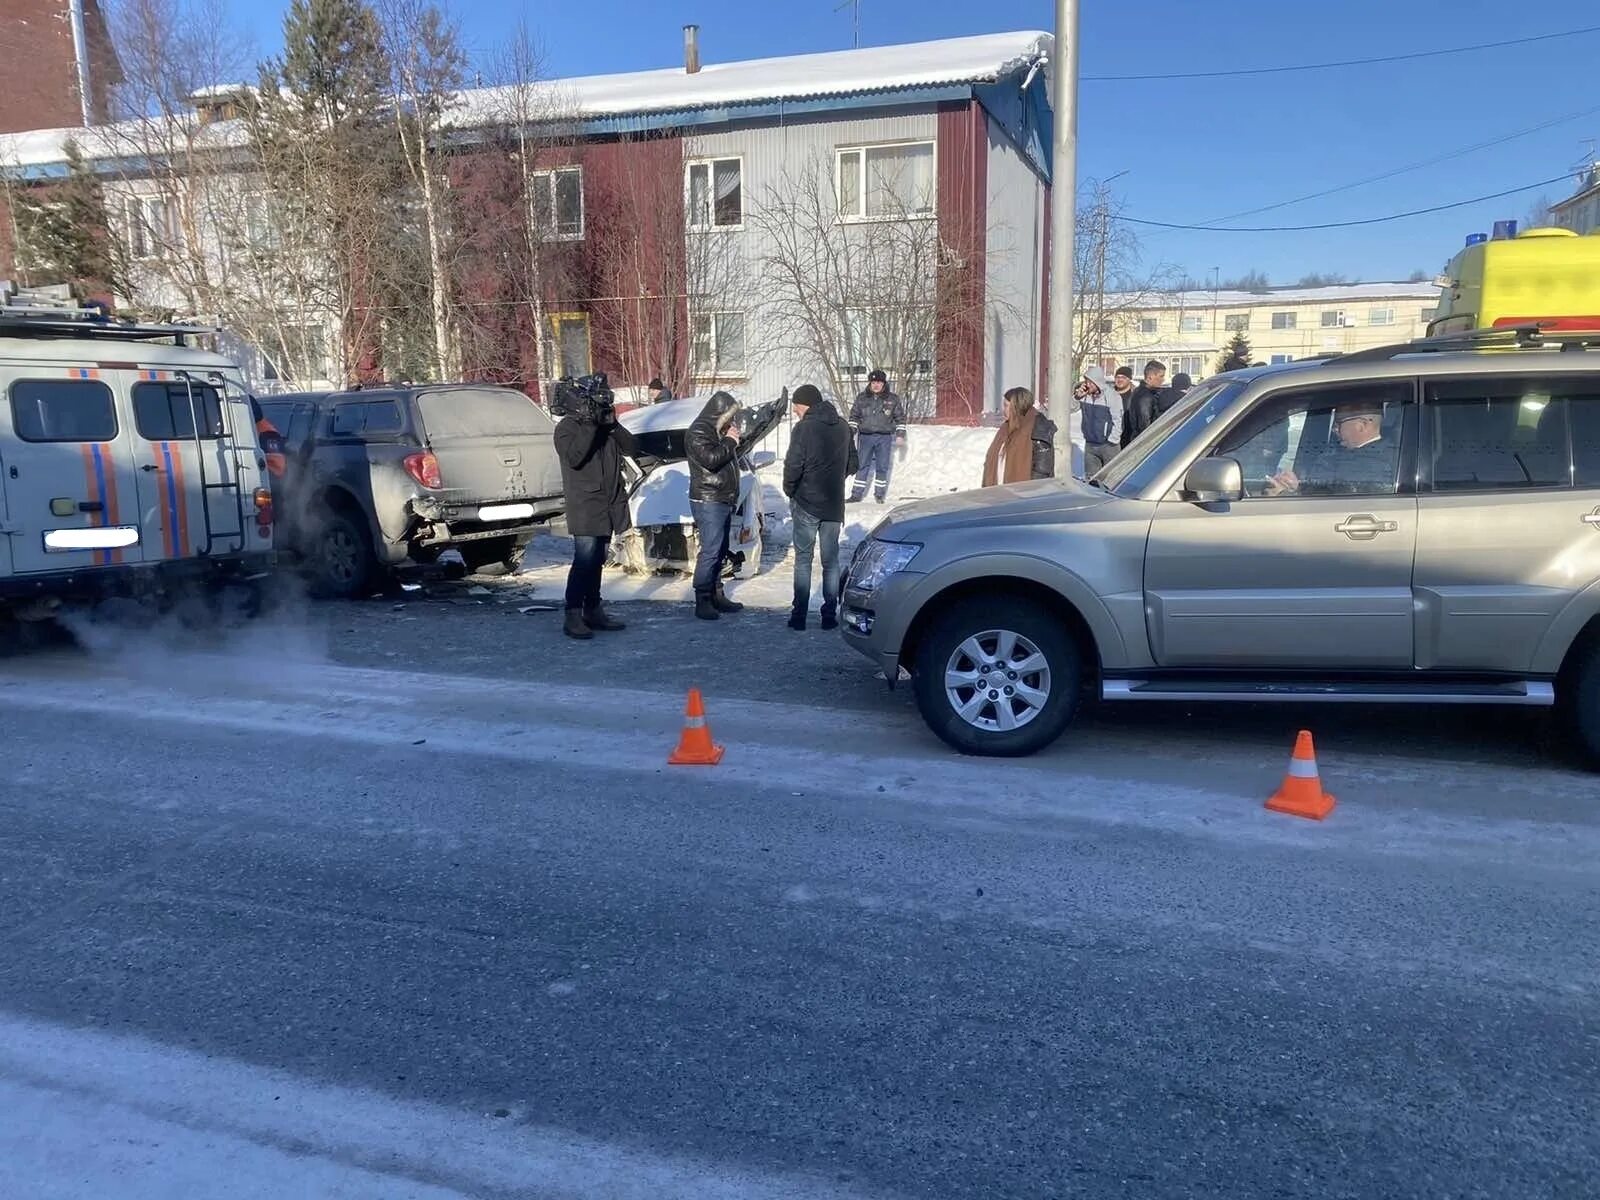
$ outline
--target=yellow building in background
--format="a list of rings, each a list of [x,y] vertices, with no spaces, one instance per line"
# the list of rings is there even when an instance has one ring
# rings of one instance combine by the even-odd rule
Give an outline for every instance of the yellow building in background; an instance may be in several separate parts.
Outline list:
[[[1423,336],[1440,298],[1436,284],[1377,282],[1313,288],[1274,288],[1256,292],[1204,290],[1139,296],[1108,295],[1097,313],[1080,314],[1077,346],[1086,348],[1085,363],[1100,362],[1108,372],[1127,364],[1139,373],[1147,359],[1165,362],[1170,376],[1183,371],[1196,380],[1213,374],[1236,332],[1243,332],[1251,345],[1251,362],[1276,363],[1400,342]]]

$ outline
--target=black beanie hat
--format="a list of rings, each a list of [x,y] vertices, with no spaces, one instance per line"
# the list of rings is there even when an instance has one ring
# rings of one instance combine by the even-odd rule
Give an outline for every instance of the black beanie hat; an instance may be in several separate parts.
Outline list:
[[[869,384],[874,382],[887,384],[887,379],[886,372],[881,369],[874,369],[868,376],[868,380]]]
[[[796,388],[792,395],[791,402],[794,406],[811,408],[821,403],[823,399],[818,388],[810,384],[803,384]]]

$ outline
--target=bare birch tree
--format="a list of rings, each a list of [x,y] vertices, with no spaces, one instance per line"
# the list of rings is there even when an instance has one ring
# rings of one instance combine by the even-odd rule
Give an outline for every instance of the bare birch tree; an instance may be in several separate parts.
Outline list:
[[[1124,350],[1141,346],[1136,325],[1139,316],[1168,295],[1177,284],[1177,272],[1167,265],[1146,266],[1139,238],[1125,218],[1125,203],[1102,182],[1090,181],[1080,195],[1076,225],[1074,276],[1076,319],[1074,326],[1074,360],[1081,367],[1102,361],[1109,346]]]

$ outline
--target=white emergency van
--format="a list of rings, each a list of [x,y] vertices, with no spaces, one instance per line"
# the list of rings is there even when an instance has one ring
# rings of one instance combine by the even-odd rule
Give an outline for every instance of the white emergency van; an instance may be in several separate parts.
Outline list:
[[[196,327],[131,323],[111,318],[98,309],[80,307],[58,289],[29,293],[0,283],[0,617],[38,619],[66,600],[91,600],[107,595],[154,595],[261,580],[272,566],[273,500],[248,393],[235,363],[199,346],[214,332]]]

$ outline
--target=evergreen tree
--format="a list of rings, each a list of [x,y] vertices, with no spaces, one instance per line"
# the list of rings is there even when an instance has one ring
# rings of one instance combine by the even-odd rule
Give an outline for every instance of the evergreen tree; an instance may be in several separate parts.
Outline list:
[[[120,296],[130,295],[126,253],[111,231],[102,184],[75,141],[68,140],[63,148],[68,172],[60,184],[41,189],[19,188],[12,197],[18,245],[17,256],[20,271],[32,286],[67,283],[83,291],[108,290]]]
[[[1250,365],[1252,357],[1252,349],[1244,331],[1240,330],[1235,332],[1219,359],[1217,371],[1221,372],[1238,369]]]

